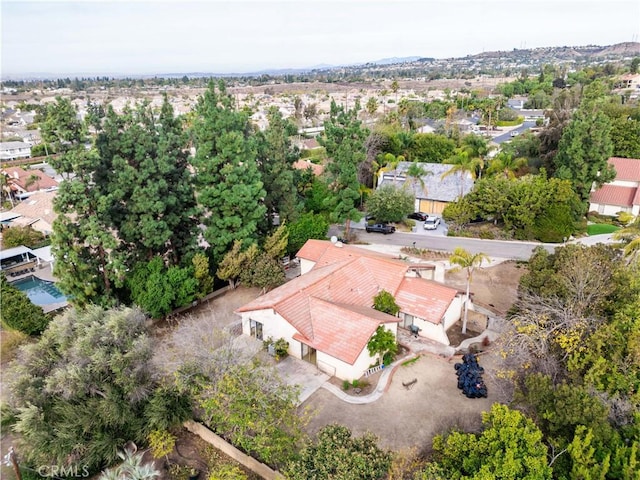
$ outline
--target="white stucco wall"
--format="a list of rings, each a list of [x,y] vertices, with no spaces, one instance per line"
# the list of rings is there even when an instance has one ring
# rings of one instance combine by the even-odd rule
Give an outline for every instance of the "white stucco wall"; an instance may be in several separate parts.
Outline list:
[[[463,305],[463,300],[466,295],[457,295],[452,301],[450,306],[446,312],[444,316],[444,330],[447,330],[453,325],[461,318]],[[472,305],[470,301],[469,308],[472,308]]]
[[[315,264],[313,261],[300,258],[300,263],[301,275],[303,275],[311,270]]]
[[[616,216],[618,212],[623,211],[629,211],[629,207],[616,206],[608,205],[604,205],[596,203],[590,203],[589,207],[589,211],[596,211],[603,215],[612,216]],[[630,211],[631,214],[637,215],[640,207],[638,206],[634,206]]]
[[[251,335],[251,331],[250,320],[254,320],[263,324],[263,339],[271,337],[275,340],[283,338],[289,342],[289,346],[288,353],[296,358],[300,358],[301,354],[300,344],[292,338],[296,331],[294,328],[272,309],[266,309],[250,312],[245,312],[241,314],[242,318],[242,330],[244,335]]]
[[[355,379],[359,379],[369,367],[371,365],[375,363],[375,359],[370,356],[366,347],[365,347],[352,366],[351,365],[336,358],[321,352],[317,352],[317,365],[319,369],[330,375],[334,375],[342,380],[346,380],[351,381]]]
[[[438,324],[434,324],[419,318],[415,316],[413,324],[420,328],[419,336],[430,339],[448,346],[449,344],[449,340],[447,336],[442,323]]]

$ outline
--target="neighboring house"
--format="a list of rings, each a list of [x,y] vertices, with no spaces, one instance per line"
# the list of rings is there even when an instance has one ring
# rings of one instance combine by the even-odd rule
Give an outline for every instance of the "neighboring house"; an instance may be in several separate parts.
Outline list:
[[[57,216],[53,209],[53,200],[57,192],[53,191],[49,192],[36,192],[7,212],[7,216],[14,217],[3,223],[9,227],[16,226],[30,226],[35,230],[47,235],[51,234],[53,229],[52,225]]]
[[[296,278],[241,307],[235,312],[241,315],[243,334],[262,340],[284,338],[289,344],[288,354],[316,365],[320,370],[344,380],[359,379],[376,360],[368,352],[367,343],[380,325],[396,335],[398,326],[408,328],[413,325],[423,337],[448,345],[447,330],[460,319],[463,295],[457,290],[425,278],[433,275],[433,267],[422,264],[414,264],[356,247],[319,240],[309,240],[297,254],[301,264],[301,276]],[[400,308],[398,318],[373,309],[373,299],[382,289],[392,294]]]
[[[539,119],[545,119],[545,109],[523,109],[520,111],[520,115],[524,116],[525,121],[536,121]]]
[[[425,124],[425,125],[418,127],[416,131],[418,133],[434,133],[436,129],[432,126],[428,124]]]
[[[19,142],[0,142],[0,160],[12,160],[31,157],[31,146],[28,144],[23,142]]]
[[[616,176],[613,181],[604,185],[600,188],[591,192],[589,210],[605,215],[615,216],[621,211],[630,213],[635,216],[640,215],[640,159],[632,159],[615,157],[611,157],[608,161],[609,165],[613,166],[616,171]]]
[[[5,274],[13,276],[17,273],[23,272],[25,270],[32,269],[41,264],[41,259],[29,247],[21,246],[0,250],[0,271],[3,271]]]
[[[316,138],[311,138],[309,139],[303,139],[301,142],[300,149],[303,150],[312,150],[316,149],[321,148],[321,146],[318,142]]]
[[[381,170],[378,175],[378,188],[388,185],[410,189],[413,193],[415,198],[415,211],[437,214],[441,214],[446,205],[469,193],[473,189],[474,181],[469,172],[461,172],[447,173],[455,166],[446,164],[416,162],[427,173],[418,180],[405,174],[413,162],[399,162],[395,170]]]
[[[626,74],[619,77],[615,84],[615,89],[626,90],[631,90],[632,94],[635,93],[634,98],[640,91],[640,74]]]
[[[57,189],[58,182],[41,171],[36,169],[25,170],[19,167],[7,167],[2,169],[1,173],[7,176],[7,181],[14,195],[19,198],[22,198],[22,195],[37,191]]]
[[[312,163],[310,160],[300,159],[291,165],[294,169],[303,170],[311,169],[315,176],[320,176],[324,171],[324,166],[322,165]]]

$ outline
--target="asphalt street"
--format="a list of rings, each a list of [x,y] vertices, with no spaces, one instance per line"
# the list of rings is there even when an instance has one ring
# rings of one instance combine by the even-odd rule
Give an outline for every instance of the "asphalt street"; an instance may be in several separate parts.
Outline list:
[[[483,253],[491,257],[505,258],[521,260],[528,260],[536,247],[541,246],[552,253],[559,244],[546,244],[538,242],[506,241],[446,236],[446,224],[441,224],[436,231],[425,231],[419,222],[415,232],[396,232],[392,234],[366,233],[363,222],[353,223],[351,227],[357,235],[359,241],[373,244],[402,246],[445,251],[452,251],[457,247],[461,247],[472,253]],[[340,237],[344,231],[342,226],[332,225],[329,231],[329,237],[333,235]]]
[[[501,135],[494,137],[491,141],[495,143],[500,144],[506,141],[512,140],[511,132],[516,131],[521,134],[530,128],[534,127],[537,123],[534,121],[525,121],[523,124]]]

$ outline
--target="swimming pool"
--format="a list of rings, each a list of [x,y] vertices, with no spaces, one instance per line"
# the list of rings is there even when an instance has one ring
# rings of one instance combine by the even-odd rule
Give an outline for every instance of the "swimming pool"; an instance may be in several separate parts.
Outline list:
[[[66,302],[67,297],[56,288],[53,282],[44,281],[34,276],[29,277],[12,282],[12,285],[25,293],[33,304],[38,305],[50,305],[50,304]]]

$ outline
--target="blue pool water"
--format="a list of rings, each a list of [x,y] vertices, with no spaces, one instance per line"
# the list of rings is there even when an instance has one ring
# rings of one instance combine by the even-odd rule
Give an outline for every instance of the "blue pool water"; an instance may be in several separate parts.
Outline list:
[[[12,285],[25,293],[33,304],[38,305],[47,305],[55,303],[66,302],[66,296],[59,291],[52,282],[45,281],[33,276],[27,278],[12,282]]]

